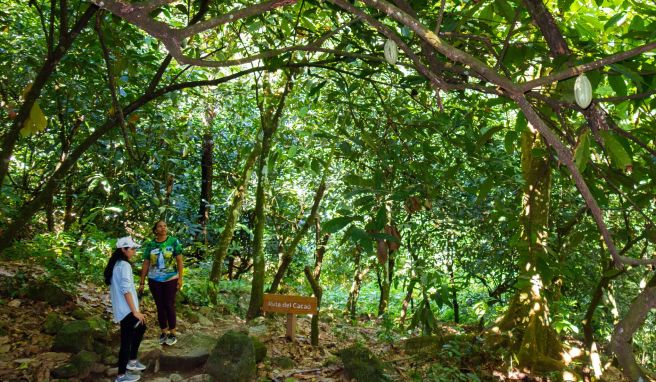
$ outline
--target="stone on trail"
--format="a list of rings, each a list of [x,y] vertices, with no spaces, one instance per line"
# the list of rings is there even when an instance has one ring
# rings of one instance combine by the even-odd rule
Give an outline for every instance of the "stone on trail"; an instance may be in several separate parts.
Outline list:
[[[345,371],[348,377],[358,382],[386,382],[391,380],[383,373],[383,364],[370,350],[359,344],[356,344],[350,347],[340,350],[338,354],[344,365]]]
[[[186,379],[181,382],[212,382],[212,377],[208,374],[199,374]]]
[[[140,357],[143,363],[152,361],[153,367],[156,363],[159,365],[158,370],[179,371],[186,371],[195,369],[204,365],[212,350],[216,344],[216,338],[207,334],[197,333],[192,334],[182,334],[178,335],[178,343],[172,346],[164,346],[160,345],[157,339],[150,339],[142,341],[139,351]]]
[[[64,321],[62,317],[58,314],[54,312],[50,312],[46,317],[44,325],[44,332],[48,334],[54,334],[58,332],[62,328]]]
[[[246,334],[230,330],[219,339],[211,353],[205,367],[207,372],[217,381],[226,382],[248,382],[254,380],[256,376],[256,368],[255,349],[252,339]]]
[[[92,342],[93,338],[92,329],[88,322],[83,320],[78,320],[65,323],[56,335],[52,349],[56,352],[64,352],[77,353],[82,350],[91,350],[93,344]]]

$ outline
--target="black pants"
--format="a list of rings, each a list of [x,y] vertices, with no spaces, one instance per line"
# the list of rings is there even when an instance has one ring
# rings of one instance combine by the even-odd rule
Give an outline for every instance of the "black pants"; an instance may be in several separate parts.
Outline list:
[[[157,309],[158,322],[161,330],[167,329],[172,330],[176,328],[176,309],[175,305],[178,279],[175,279],[164,282],[160,282],[149,279],[148,281],[149,287],[154,299]]]
[[[147,327],[141,323],[135,328],[135,325],[140,321],[130,312],[120,323],[120,335],[121,339],[118,363],[118,374],[125,374],[127,367],[128,361],[132,359],[136,359],[139,347]]]

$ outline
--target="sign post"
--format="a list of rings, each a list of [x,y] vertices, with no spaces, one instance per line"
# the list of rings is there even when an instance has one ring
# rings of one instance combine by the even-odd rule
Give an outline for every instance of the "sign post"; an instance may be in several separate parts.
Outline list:
[[[316,297],[309,297],[288,295],[268,294],[264,294],[264,297],[262,310],[266,312],[287,313],[286,336],[293,341],[295,340],[296,314],[318,314]]]

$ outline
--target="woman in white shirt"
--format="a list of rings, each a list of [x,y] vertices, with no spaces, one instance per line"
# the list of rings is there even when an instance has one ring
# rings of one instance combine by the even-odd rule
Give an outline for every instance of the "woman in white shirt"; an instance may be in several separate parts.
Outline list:
[[[137,360],[137,353],[146,328],[144,315],[139,310],[139,302],[135,287],[130,260],[135,254],[139,246],[130,236],[117,239],[116,248],[112,254],[104,271],[105,283],[110,286],[110,296],[113,314],[115,322],[120,322],[120,334],[121,340],[118,361],[118,375],[114,382],[133,382],[140,379],[140,374],[128,374],[125,370],[138,371],[146,370],[146,366]]]

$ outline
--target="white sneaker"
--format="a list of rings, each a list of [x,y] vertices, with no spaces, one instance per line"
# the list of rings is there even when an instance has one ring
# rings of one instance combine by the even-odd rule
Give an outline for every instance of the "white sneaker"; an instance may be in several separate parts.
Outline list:
[[[146,369],[147,367],[139,361],[138,360],[128,361],[127,368],[128,370],[137,371],[142,371]]]
[[[136,374],[126,374],[116,376],[115,382],[134,382],[139,380],[140,379],[140,375]]]

